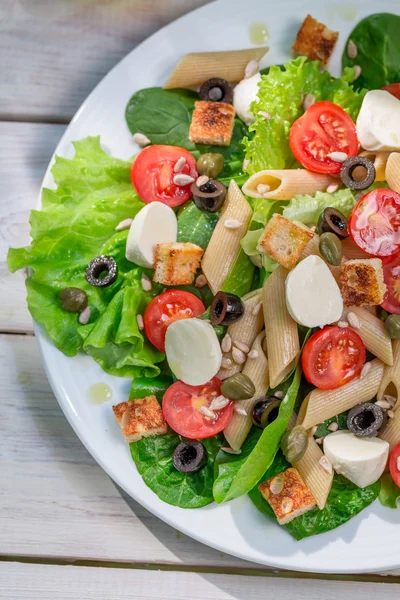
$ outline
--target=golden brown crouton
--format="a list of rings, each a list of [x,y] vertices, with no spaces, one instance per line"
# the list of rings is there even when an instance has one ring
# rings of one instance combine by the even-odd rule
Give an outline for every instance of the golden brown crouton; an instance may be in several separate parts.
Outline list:
[[[292,47],[294,51],[301,55],[307,56],[311,60],[320,60],[323,64],[327,64],[334,50],[338,37],[339,33],[331,31],[324,24],[319,22],[308,14],[299,30],[295,41]]]
[[[295,468],[288,468],[287,470],[264,482],[258,488],[273,510],[280,525],[284,525],[295,518],[315,508],[316,504],[315,500]]]
[[[204,101],[197,101],[192,116],[192,121],[190,126],[189,135],[190,141],[197,143],[224,146],[229,146],[231,140],[234,123],[235,112],[232,105],[224,102]]]
[[[149,396],[143,399],[128,400],[117,405],[113,406],[114,414],[128,443],[139,441],[142,437],[147,437],[159,435],[167,433],[167,425],[162,413],[162,409],[155,396]]]
[[[194,279],[195,274],[200,265],[200,261],[204,252],[202,248],[189,242],[182,243],[178,242],[164,243],[157,245],[155,255],[154,274],[153,281],[170,286],[192,284]]]
[[[386,286],[383,279],[382,260],[375,258],[370,259],[360,259],[350,260],[342,264],[339,279],[339,285],[345,306],[378,305],[382,303],[386,290]]]
[[[298,262],[303,251],[314,235],[309,229],[301,225],[295,223],[278,214],[274,214],[265,227],[262,235],[258,243],[257,249],[261,252],[267,254],[278,262],[287,269],[292,269]]]

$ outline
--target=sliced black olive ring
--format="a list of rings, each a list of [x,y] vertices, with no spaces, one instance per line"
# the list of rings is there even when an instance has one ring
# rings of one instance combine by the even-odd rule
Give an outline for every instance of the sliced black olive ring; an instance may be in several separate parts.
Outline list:
[[[111,284],[116,280],[118,273],[118,268],[116,262],[112,257],[103,255],[95,258],[88,264],[85,273],[85,277],[89,284],[96,287],[105,287]]]
[[[281,400],[275,397],[264,396],[259,399],[255,404],[253,408],[253,412],[252,416],[254,425],[255,425],[264,429],[268,424],[275,420],[278,415]]]
[[[203,83],[200,89],[200,96],[201,100],[221,102],[232,104],[233,100],[233,88],[231,84],[224,79],[220,78],[211,78]]]
[[[226,187],[221,182],[211,179],[207,182],[199,187],[196,182],[192,183],[190,190],[195,204],[200,210],[204,210],[210,212],[215,212],[220,210],[225,200],[226,194]]]
[[[214,325],[231,325],[240,319],[244,313],[244,305],[241,299],[237,295],[232,294],[219,291],[215,296],[211,305],[210,315],[211,323]]]
[[[353,156],[355,157],[350,157],[344,161],[340,172],[340,176],[344,184],[349,188],[355,190],[363,190],[369,187],[375,181],[376,175],[376,171],[373,163],[365,157],[359,156]],[[365,179],[358,181],[353,178],[354,172],[357,167],[363,167],[366,171]]]
[[[356,435],[362,437],[373,437],[377,435],[383,424],[384,420],[384,412],[382,408],[376,404],[367,402],[358,405],[351,409],[347,418],[347,426],[350,431]]]
[[[343,239],[349,236],[348,227],[348,220],[341,212],[336,209],[331,207],[326,207],[320,215],[318,222],[318,234],[321,235],[325,232],[335,233],[339,238]]]
[[[172,456],[174,467],[179,471],[185,473],[195,473],[201,470],[207,464],[208,456],[207,451],[203,444],[196,440],[183,440],[176,448]]]

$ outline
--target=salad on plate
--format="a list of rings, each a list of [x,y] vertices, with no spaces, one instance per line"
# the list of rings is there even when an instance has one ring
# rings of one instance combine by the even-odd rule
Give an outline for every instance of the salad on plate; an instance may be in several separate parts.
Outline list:
[[[129,397],[113,407],[110,419],[116,418],[133,460],[145,483],[165,502],[185,509],[226,502],[247,494],[260,511],[283,526],[297,540],[333,529],[348,521],[379,497],[383,505],[396,508],[400,490],[400,177],[400,51],[397,40],[400,17],[383,13],[369,16],[356,26],[345,45],[342,76],[334,79],[326,68],[339,36],[308,14],[292,46],[297,56],[284,65],[262,67],[268,47],[189,54],[182,58],[163,87],[138,90],[128,102],[124,118],[139,150],[129,162],[111,156],[102,149],[99,136],[77,140],[72,160],[57,156],[52,167],[55,189],[43,189],[41,210],[31,211],[31,246],[8,251],[9,269],[31,268],[26,283],[30,313],[65,356],[86,352],[109,374],[132,379]]]

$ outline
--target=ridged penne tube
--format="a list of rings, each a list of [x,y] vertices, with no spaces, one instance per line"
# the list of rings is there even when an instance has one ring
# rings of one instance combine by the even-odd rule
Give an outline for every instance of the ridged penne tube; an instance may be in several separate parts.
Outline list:
[[[262,348],[262,342],[265,335],[263,331],[257,336],[250,350],[259,354],[256,358],[248,358],[243,368],[242,373],[248,376],[254,384],[256,392],[253,398],[235,402],[235,407],[241,407],[248,415],[241,414],[234,412],[230,422],[223,432],[226,439],[232,449],[239,450],[244,442],[252,426],[252,410],[255,403],[260,397],[265,395],[269,387],[268,366],[268,362]]]
[[[400,193],[400,153],[394,152],[390,154],[387,162],[385,174],[386,181],[387,181],[391,189],[395,191]]]
[[[383,400],[385,394],[395,397],[399,402],[400,398],[400,340],[393,340],[393,365],[385,367],[381,383],[380,384],[377,395],[378,400]],[[399,437],[400,439],[400,432]]]
[[[307,402],[304,419],[302,424],[305,429],[309,429],[314,426],[355,406],[356,404],[369,401],[377,394],[384,370],[384,364],[378,359],[374,359],[371,363],[370,371],[363,378],[358,377],[343,386],[333,390],[326,390],[314,389],[306,398],[303,402]]]
[[[331,473],[324,469],[320,462],[321,459],[324,455],[320,448],[311,435],[306,452],[300,461],[296,462],[293,466],[297,469],[307,487],[313,495],[319,509],[323,509],[331,488],[333,479],[333,468]]]
[[[358,319],[361,326],[352,328],[361,337],[367,349],[375,356],[387,365],[392,365],[393,361],[392,342],[385,329],[384,323],[370,312],[362,307],[356,307],[346,308],[345,306],[343,314],[344,319],[349,322],[351,328],[351,314],[355,315],[356,319]]]
[[[243,79],[246,65],[252,60],[260,61],[267,52],[269,47],[263,47],[251,48],[239,50],[192,53],[187,54],[181,59],[164,85],[164,89],[181,88],[197,88],[210,78],[221,77],[230,82],[238,82]]]
[[[350,235],[342,241],[342,248],[343,254],[345,254],[348,260],[359,259],[365,259],[372,258],[372,255],[365,252],[360,248],[356,245]]]
[[[360,155],[370,160],[374,165],[376,173],[375,181],[380,182],[386,181],[385,172],[389,155],[390,155],[390,152],[378,151],[363,151]],[[357,167],[353,172],[352,176],[357,180],[362,180],[365,178],[366,170],[362,167]]]
[[[337,180],[328,175],[315,173],[309,171],[305,169],[286,169],[284,170],[264,170],[254,174],[249,178],[243,186],[243,193],[254,198],[264,198],[274,200],[288,200],[292,199],[294,195],[303,194],[313,194],[318,191],[325,191],[329,185],[337,183]],[[258,188],[259,184],[269,186],[269,191],[261,192]]]
[[[263,289],[263,300],[264,318],[266,333],[267,354],[268,358],[270,386],[274,389],[288,375],[293,368],[300,353],[300,348],[297,324],[289,314],[286,304],[285,291],[285,282],[287,275],[287,270],[280,266],[268,277]]]
[[[252,215],[252,211],[249,204],[241,192],[235,181],[231,180],[220,216],[202,260],[202,270],[207,280],[213,294],[215,294],[222,289],[223,284],[229,273],[241,248],[240,243],[246,232]]]
[[[261,289],[250,292],[242,298],[244,305],[244,313],[241,319],[228,327],[227,332],[231,339],[233,344],[237,341],[245,344],[250,348],[258,335],[264,327],[264,320],[261,302],[262,302]],[[228,368],[221,368],[217,376],[222,380],[234,374],[239,372],[243,369],[244,363],[239,364],[234,361],[232,355],[232,351],[223,353],[223,359],[227,359],[231,361],[231,366]]]

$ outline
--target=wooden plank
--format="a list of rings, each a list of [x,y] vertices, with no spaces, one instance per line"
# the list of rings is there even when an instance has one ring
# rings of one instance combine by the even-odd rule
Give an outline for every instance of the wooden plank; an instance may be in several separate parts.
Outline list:
[[[0,338],[0,420],[2,432],[0,438],[0,554],[83,559],[203,565],[218,567],[238,567],[255,566],[212,550],[186,537],[156,518],[118,489],[87,452],[67,422],[52,393],[43,370],[34,337],[3,334]]]
[[[400,597],[400,584],[279,578],[270,576],[267,581],[261,577],[183,572],[138,570],[51,565],[10,563],[0,563],[0,599],[9,600],[72,600],[89,600],[179,600],[258,600],[266,595],[272,600],[283,598],[296,598],[296,600],[332,600],[338,598],[350,598],[354,600],[382,600],[394,600]]]
[[[68,122],[93,88],[113,66],[138,44],[161,27],[193,9],[205,4],[210,0],[141,0],[133,2],[129,0],[82,0],[78,1],[60,0],[53,2],[46,0],[25,1],[2,0],[0,11],[0,119],[15,120],[48,120],[52,122]]]
[[[66,126],[25,123],[2,123],[0,125],[0,168],[1,172],[0,217],[0,286],[3,291],[2,306],[0,313],[0,331],[32,333],[32,320],[26,307],[24,278],[26,274],[21,271],[10,275],[5,262],[9,246],[19,247],[29,244],[29,212],[36,204],[42,178],[52,154]]]

